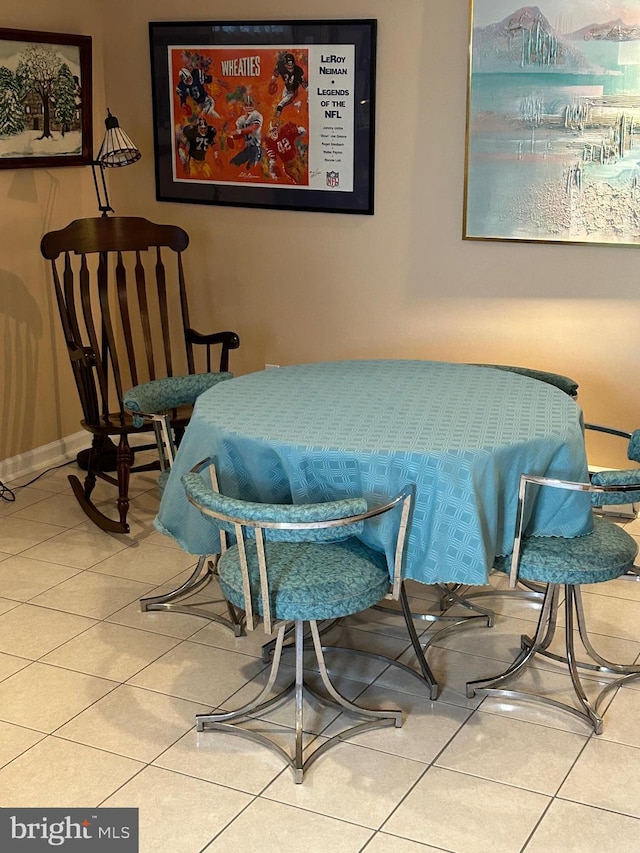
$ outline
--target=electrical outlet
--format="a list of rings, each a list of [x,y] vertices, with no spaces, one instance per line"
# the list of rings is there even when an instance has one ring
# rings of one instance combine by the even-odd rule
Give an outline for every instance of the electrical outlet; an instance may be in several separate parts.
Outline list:
[[[271,369],[275,369],[280,367],[280,365],[271,363],[265,363],[265,370]]]

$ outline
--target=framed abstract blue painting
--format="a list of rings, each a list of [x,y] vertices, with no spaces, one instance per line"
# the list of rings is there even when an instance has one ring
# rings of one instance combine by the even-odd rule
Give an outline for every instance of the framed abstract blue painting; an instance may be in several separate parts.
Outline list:
[[[509,0],[471,0],[463,238],[467,239],[633,245],[640,245],[640,0],[542,0],[540,6],[519,6]]]

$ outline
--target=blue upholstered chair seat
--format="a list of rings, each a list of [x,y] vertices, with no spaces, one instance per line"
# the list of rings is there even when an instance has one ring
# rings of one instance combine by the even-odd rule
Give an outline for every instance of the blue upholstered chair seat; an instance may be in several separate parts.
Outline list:
[[[589,584],[607,581],[621,576],[632,567],[639,548],[634,539],[621,528],[606,519],[594,518],[594,531],[586,536],[570,538],[532,536],[522,541],[518,577],[528,581],[557,584]],[[511,557],[498,557],[495,564],[496,569],[509,573]]]
[[[193,405],[199,395],[221,381],[232,379],[232,374],[228,372],[215,372],[166,377],[139,384],[126,392],[123,398],[125,407],[132,413],[134,427],[142,427],[145,421],[143,415],[148,415],[187,405]]]
[[[336,543],[309,543],[266,542],[266,553],[269,570],[269,592],[272,614],[279,620],[324,620],[362,611],[376,604],[389,591],[390,583],[389,573],[384,555],[372,550],[353,537]],[[220,585],[225,597],[240,609],[245,607],[241,568],[237,545],[233,545],[221,556],[218,567]],[[246,548],[252,589],[259,590],[259,569],[254,542],[247,542]],[[263,616],[261,596],[257,593],[254,597],[254,608]]]

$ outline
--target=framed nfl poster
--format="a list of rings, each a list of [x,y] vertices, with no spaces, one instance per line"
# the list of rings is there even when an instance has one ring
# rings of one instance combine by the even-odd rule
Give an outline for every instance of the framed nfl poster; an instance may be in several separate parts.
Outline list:
[[[162,201],[371,215],[374,211],[374,127],[376,23],[375,19],[323,21],[200,22],[153,22],[149,24],[154,131],[156,199]]]

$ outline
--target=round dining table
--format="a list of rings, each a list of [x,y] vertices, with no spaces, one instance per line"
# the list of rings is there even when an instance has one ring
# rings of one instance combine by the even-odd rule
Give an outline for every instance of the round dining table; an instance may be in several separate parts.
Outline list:
[[[299,503],[323,501],[354,495],[364,496],[371,507],[389,500],[410,484],[414,490],[413,510],[406,547],[405,577],[425,583],[486,584],[496,556],[512,552],[520,475],[526,473],[585,482],[588,478],[582,412],[576,401],[556,387],[522,375],[488,367],[444,362],[387,359],[312,363],[255,372],[216,385],[198,398],[165,487],[155,525],[191,553],[203,555],[219,552],[216,528],[187,502],[180,478],[205,457],[214,459],[222,493],[260,502]],[[533,506],[527,530],[539,536],[582,536],[592,529],[589,494],[541,488]],[[362,540],[391,557],[395,535],[390,521],[365,525]]]

